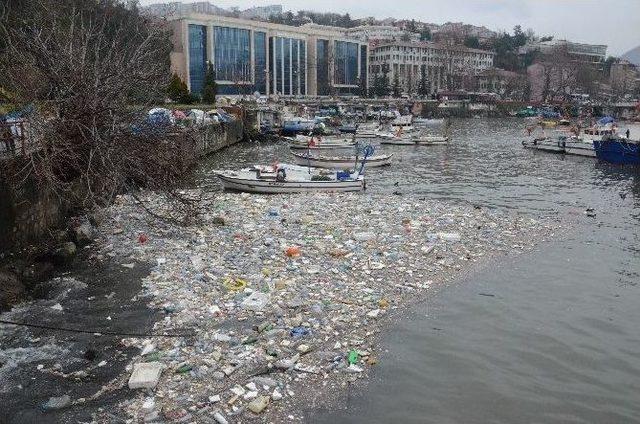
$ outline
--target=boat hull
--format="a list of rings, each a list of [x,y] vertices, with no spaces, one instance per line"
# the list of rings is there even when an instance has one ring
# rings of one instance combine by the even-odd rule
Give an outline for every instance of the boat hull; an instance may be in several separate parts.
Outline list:
[[[593,141],[597,159],[616,164],[625,164],[640,165],[640,142],[630,141],[622,139],[606,139],[604,140],[595,140]]]
[[[565,145],[565,154],[580,156],[591,157],[596,157],[596,153],[592,143],[582,142],[567,142]]]
[[[355,192],[364,190],[364,178],[358,178],[357,180],[337,181],[285,181],[283,182],[271,180],[256,180],[246,179],[224,175],[217,175],[220,181],[225,190],[239,191],[253,193],[266,194],[289,193],[324,192]]]
[[[416,142],[412,140],[406,139],[386,139],[382,141],[381,140],[380,144],[387,145],[416,145]]]
[[[296,163],[301,166],[308,166],[316,168],[333,169],[353,169],[355,166],[355,159],[328,158],[316,157],[312,156],[308,158],[304,155],[292,153],[295,157]],[[386,155],[379,158],[373,158],[367,159],[365,166],[368,168],[382,167],[391,165],[391,155]],[[357,167],[361,166],[362,162],[362,158],[359,158]]]

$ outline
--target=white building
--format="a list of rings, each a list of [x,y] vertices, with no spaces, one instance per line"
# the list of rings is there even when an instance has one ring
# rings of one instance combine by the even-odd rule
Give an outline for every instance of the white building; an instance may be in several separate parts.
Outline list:
[[[388,75],[391,85],[397,75],[401,86],[405,92],[416,92],[421,79],[423,72],[429,84],[429,92],[433,94],[443,90],[451,90],[459,88],[463,79],[467,77],[472,77],[485,70],[493,67],[495,52],[468,48],[461,46],[447,46],[429,42],[393,42],[370,47],[369,66],[370,86],[372,86],[375,76],[383,74],[385,67],[389,71]]]
[[[565,40],[551,40],[549,41],[530,43],[521,48],[519,52],[521,55],[531,51],[538,51],[543,54],[550,54],[555,51],[562,50],[579,60],[584,62],[597,63],[603,62],[606,57],[607,46],[572,42]]]
[[[418,42],[420,39],[420,34],[406,31],[398,27],[386,25],[365,25],[347,29],[347,34],[351,37],[355,38],[361,41],[372,43],[383,41],[407,41]]]

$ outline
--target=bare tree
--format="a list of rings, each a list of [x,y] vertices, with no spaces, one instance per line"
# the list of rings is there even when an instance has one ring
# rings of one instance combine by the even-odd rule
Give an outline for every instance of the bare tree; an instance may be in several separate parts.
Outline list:
[[[161,125],[147,125],[145,112],[152,105],[164,99],[169,75],[170,34],[162,23],[155,22],[139,14],[135,4],[114,0],[9,0],[0,5],[0,35],[5,53],[0,59],[0,85],[6,93],[9,101],[16,105],[32,105],[34,111],[29,115],[31,138],[38,144],[17,166],[6,171],[15,185],[30,179],[54,192],[70,207],[88,209],[110,203],[115,196],[126,191],[134,193],[136,188],[145,187],[164,193],[176,206],[163,210],[177,212],[163,217],[183,222],[195,214],[197,206],[192,200],[180,194],[175,188],[184,169],[176,158],[176,145],[171,143]]]

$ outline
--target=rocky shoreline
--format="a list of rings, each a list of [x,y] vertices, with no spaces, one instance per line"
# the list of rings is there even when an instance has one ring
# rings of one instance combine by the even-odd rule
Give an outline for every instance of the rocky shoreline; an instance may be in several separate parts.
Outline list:
[[[113,261],[129,269],[144,263],[155,264],[149,276],[143,280],[143,293],[151,299],[148,306],[164,315],[155,325],[155,333],[184,332],[196,334],[185,338],[127,338],[122,342],[141,351],[127,368],[129,373],[144,363],[160,372],[144,381],[128,381],[131,387],[141,387],[107,415],[97,412],[97,422],[111,422],[113,416],[134,421],[219,422],[261,421],[284,422],[304,420],[303,409],[332,394],[337,395],[377,364],[376,336],[395,315],[436,288],[489,259],[528,249],[561,228],[560,222],[540,220],[479,207],[447,204],[424,199],[361,195],[316,194],[300,197],[282,195],[266,197],[226,193],[218,195],[197,227],[177,228],[149,223],[130,198],[124,197],[108,211],[98,244],[96,259]]]

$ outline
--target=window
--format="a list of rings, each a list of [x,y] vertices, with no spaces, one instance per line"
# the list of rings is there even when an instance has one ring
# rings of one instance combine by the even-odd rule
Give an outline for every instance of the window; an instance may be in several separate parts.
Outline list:
[[[334,65],[335,73],[334,78],[336,84],[343,85],[357,85],[358,73],[358,65],[359,49],[357,43],[353,43],[340,41],[335,41],[335,60]]]
[[[214,62],[217,80],[226,81],[252,83],[251,66],[251,54],[250,31],[245,29],[225,27],[214,27]]]
[[[190,84],[191,92],[199,94],[202,90],[204,83],[204,78],[206,70],[206,27],[199,25],[190,25],[188,26],[189,48],[189,66]]]
[[[264,32],[254,32],[255,77],[255,90],[262,94],[266,93],[267,54],[266,35]]]

